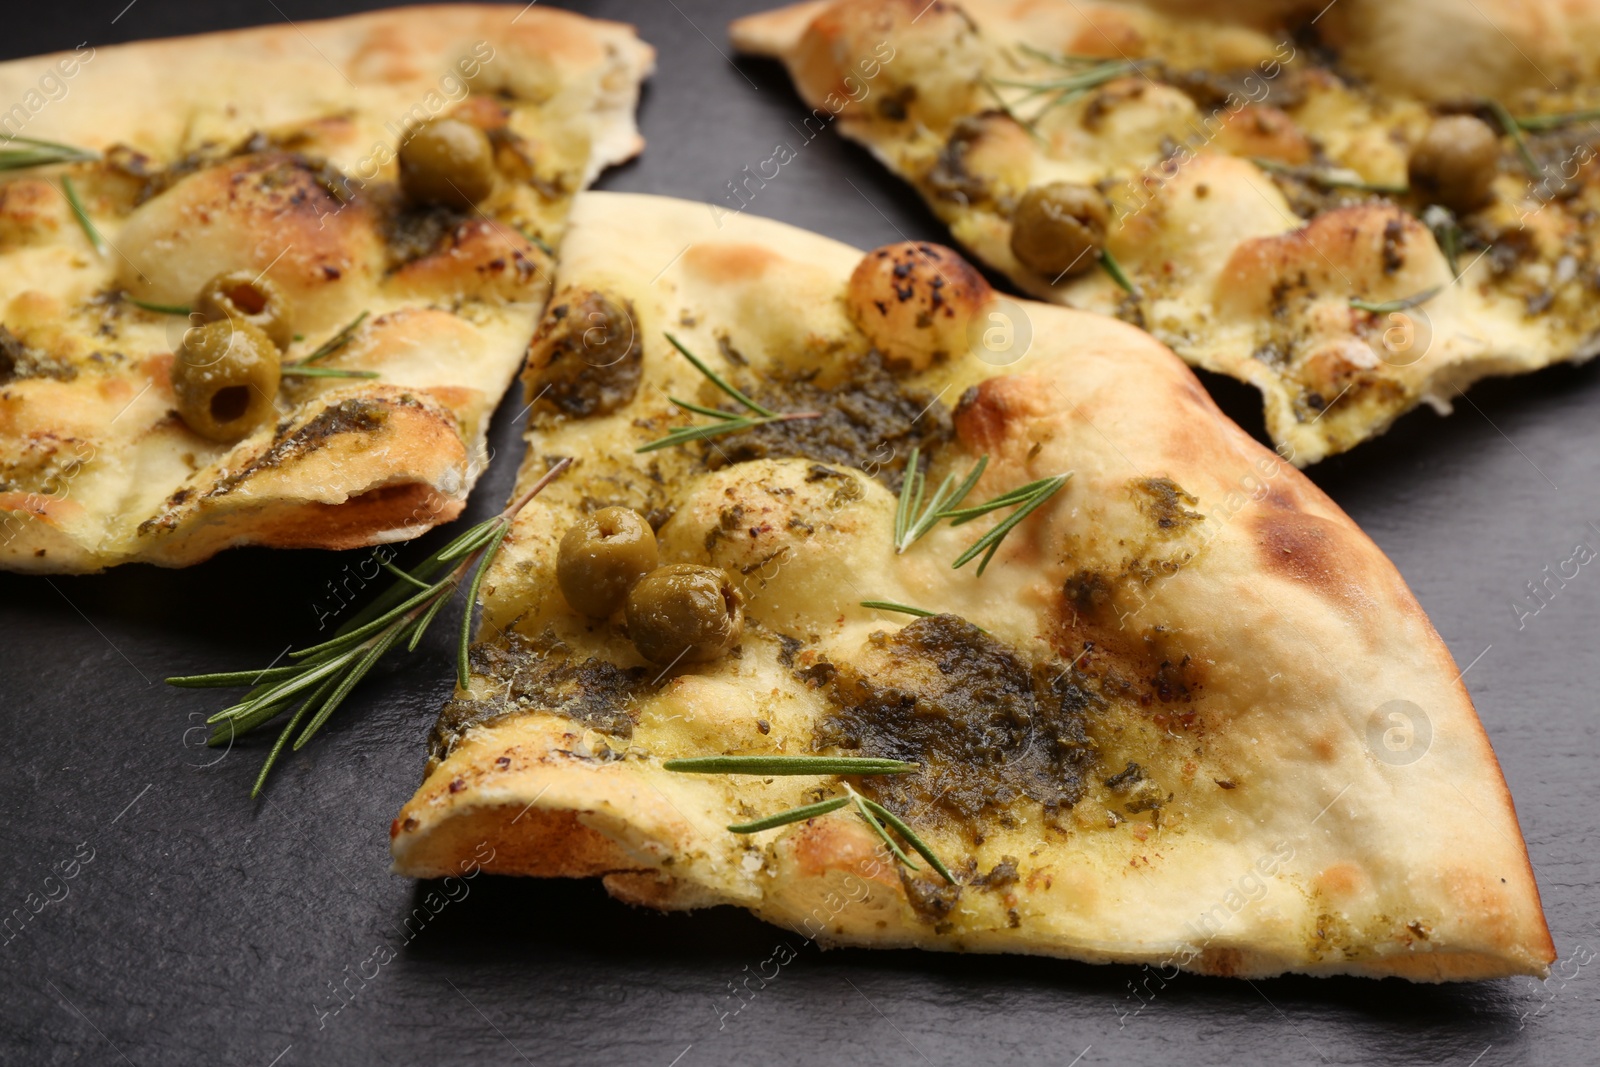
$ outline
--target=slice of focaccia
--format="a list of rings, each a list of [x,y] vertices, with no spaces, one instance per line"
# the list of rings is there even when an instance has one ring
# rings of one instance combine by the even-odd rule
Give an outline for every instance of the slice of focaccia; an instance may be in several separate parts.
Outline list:
[[[840,0],[798,5],[735,21],[731,35],[742,50],[783,59],[809,108],[808,137],[833,122],[916,188],[968,249],[1038,297],[1120,316],[1149,330],[1191,363],[1254,384],[1264,395],[1267,429],[1301,467],[1381,433],[1401,414],[1424,402],[1444,414],[1472,381],[1590,357],[1600,350],[1595,247],[1600,191],[1592,176],[1600,125],[1600,8],[1588,3],[1442,3],[1435,0],[1279,0],[1230,4],[977,0]],[[731,187],[725,200],[736,208],[750,193]]]
[[[22,102],[1,118],[0,212],[0,568],[85,572],[128,561],[186,566],[231,545],[343,548],[406,538],[456,516],[483,465],[486,422],[518,367],[549,290],[552,260],[571,197],[604,167],[641,149],[632,111],[654,55],[628,27],[541,8],[444,5],[106,48],[0,64],[0,100]]]
[[[936,244],[895,245],[869,253],[748,214],[716,223],[704,204],[593,192],[577,198],[553,296],[526,371],[533,408],[523,486],[566,457],[574,465],[522,512],[488,578],[471,682],[440,714],[425,782],[391,826],[396,870],[416,878],[450,874],[491,847],[493,872],[601,878],[615,897],[669,910],[732,903],[832,944],[1019,952],[1175,966],[1211,974],[1347,973],[1435,980],[1543,973],[1553,951],[1506,785],[1450,655],[1392,564],[1324,494],[1225,418],[1179,359],[1143,332],[1110,318],[1048,304],[999,300],[971,265]],[[725,755],[906,760],[907,775],[684,774],[666,761]],[[728,830],[813,803],[833,809],[757,833]],[[856,808],[857,796],[917,869],[897,860]]]

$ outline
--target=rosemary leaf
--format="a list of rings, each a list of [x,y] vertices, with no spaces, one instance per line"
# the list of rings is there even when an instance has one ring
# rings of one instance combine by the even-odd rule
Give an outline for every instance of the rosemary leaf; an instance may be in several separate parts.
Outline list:
[[[99,153],[65,144],[20,136],[0,136],[0,171],[11,170],[63,163],[95,161],[101,158]]]
[[[886,822],[898,833],[950,884],[956,884],[956,880],[948,869],[932,850],[905,822],[884,806],[866,797],[861,797],[861,802],[875,814]]]
[[[720,419],[732,420],[740,418],[738,414],[700,405],[674,398],[668,398],[672,403],[681,408],[697,413]]]
[[[295,362],[300,365],[313,364],[331,355],[349,343],[360,326],[369,315],[369,311],[363,310],[358,316],[339,331],[331,338],[303,359]]]
[[[458,686],[464,690],[470,686],[469,667],[469,656],[473,614],[481,586],[490,562],[495,556],[509,531],[510,523],[502,525],[489,542],[471,581],[463,613],[459,647],[457,679]]]
[[[337,378],[374,379],[381,377],[378,371],[326,367],[304,366],[297,363],[283,364],[280,372],[282,376]]]
[[[390,561],[385,560],[381,563],[382,568],[386,570],[419,589],[427,589],[432,588],[429,584],[418,579],[406,571],[395,565]]]
[[[716,386],[747,409],[761,416],[773,417],[779,414],[758,404],[711,369],[697,357],[671,333],[667,331],[664,335],[668,341]]]
[[[635,453],[646,453],[740,431],[773,422],[820,417],[818,412],[779,413],[757,403],[714,371],[696,356],[670,332],[664,332],[664,336],[699,371],[719,389],[753,414],[741,415],[696,404],[669,396],[670,402],[679,408],[715,418],[717,422],[707,425],[680,427],[671,431],[664,437],[635,448]]]
[[[300,665],[292,666],[186,676],[169,677],[164,680],[167,685],[184,688],[227,688],[273,681],[294,676],[304,668]]]
[[[951,526],[959,526],[998,509],[1025,501],[1061,476],[1040,479],[1009,491],[981,504],[961,509],[947,509],[941,513],[943,517],[952,519]]]
[[[846,783],[846,790],[858,813],[881,838],[900,862],[913,870],[921,870],[906,854],[875,816],[872,810],[867,807],[862,797]]]
[[[923,502],[926,478],[920,469],[918,448],[913,447],[897,508],[895,528],[895,545],[897,554],[902,553],[927,533],[957,505],[961,503],[976,485],[987,465],[988,455],[981,456],[964,479],[952,490],[955,480],[954,474],[947,475],[924,509]]]
[[[1515,124],[1523,130],[1533,132],[1547,131],[1578,123],[1600,121],[1600,109],[1589,109],[1572,112],[1529,116],[1514,119]]]
[[[1461,272],[1459,260],[1464,234],[1453,212],[1440,205],[1429,205],[1422,214],[1422,220],[1432,231],[1445,257],[1453,278],[1459,278]]]
[[[867,775],[911,773],[920,768],[918,764],[899,760],[868,757],[794,755],[721,755],[667,760],[663,765],[665,770],[682,773],[717,774],[741,774],[771,776],[802,775]]]
[[[939,613],[916,607],[887,601],[875,600],[860,601],[860,606],[874,609],[911,615],[919,617],[934,617]],[[985,629],[972,624],[978,630],[987,633]]]
[[[1141,298],[1142,294],[1139,288],[1128,276],[1118,261],[1107,247],[1099,251],[1097,259],[1100,267],[1117,285],[1136,298]]]
[[[1059,79],[1037,82],[1003,79],[994,79],[995,84],[1004,86],[1031,89],[1040,91],[1071,90],[1092,88],[1126,74],[1135,73],[1138,69],[1135,63],[1122,60],[1115,60],[1102,63],[1085,71]]]
[[[1434,297],[1442,290],[1443,286],[1435,286],[1405,298],[1382,302],[1374,302],[1352,296],[1349,300],[1350,307],[1370,312],[1382,314],[1406,310],[1421,305]]]
[[[937,613],[928,610],[893,602],[876,600],[867,600],[859,602],[860,606],[921,617],[934,617]]]
[[[104,256],[107,252],[107,246],[82,204],[70,176],[63,174],[61,178],[62,191],[80,227],[98,254]]]
[[[128,303],[147,311],[160,314],[180,316],[188,316],[193,312],[190,307],[182,305],[167,305],[143,301],[124,294],[123,299]]]
[[[1336,171],[1298,166],[1263,157],[1252,157],[1252,162],[1261,169],[1271,173],[1285,175],[1324,189],[1350,188],[1354,190],[1394,196],[1404,196],[1410,191],[1407,185],[1393,185],[1369,182],[1358,176],[1349,176]]]
[[[1022,501],[998,499],[981,506],[985,510],[1020,502],[1021,506],[1007,518],[962,553],[951,566],[958,569],[982,552],[983,556],[976,573],[980,577],[1006,535],[1059,490],[1072,477],[1072,471],[1034,484],[1038,487]]]
[[[816,803],[787,810],[752,822],[728,825],[727,830],[737,834],[751,834],[820,816],[842,808],[851,802],[848,796],[833,798]]]
[[[1500,102],[1491,99],[1485,102],[1487,107],[1504,133],[1512,140],[1520,159],[1530,177],[1536,179],[1542,177],[1543,173],[1532,153],[1523,134],[1523,129]]]

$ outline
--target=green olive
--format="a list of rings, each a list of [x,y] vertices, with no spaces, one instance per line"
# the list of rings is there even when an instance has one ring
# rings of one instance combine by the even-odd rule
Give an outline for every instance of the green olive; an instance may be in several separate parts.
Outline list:
[[[402,189],[413,202],[469,208],[487,196],[493,189],[495,173],[493,150],[486,134],[477,127],[456,119],[442,118],[427,121],[413,130],[399,150],[400,178]]]
[[[636,512],[624,507],[606,507],[578,521],[564,535],[559,547],[556,569],[557,582],[569,604],[576,610],[594,617],[606,618],[623,605],[631,588],[644,576],[656,568],[658,559],[656,538],[648,522]]]
[[[1498,173],[1500,148],[1498,135],[1484,121],[1468,115],[1452,115],[1436,119],[1411,153],[1408,167],[1410,183],[1425,199],[1463,213],[1483,207],[1492,198],[1491,185]]]
[[[249,270],[239,270],[216,275],[203,286],[196,297],[193,310],[199,313],[207,323],[232,318],[242,319],[259,328],[282,351],[292,342],[292,320],[287,301],[277,286],[265,277]]]
[[[671,564],[654,569],[637,583],[627,597],[626,612],[629,634],[640,655],[653,663],[665,666],[680,662],[702,662],[720,657],[739,640],[743,622],[743,598],[722,569],[692,564]]]
[[[244,319],[224,319],[188,329],[172,364],[171,377],[180,416],[193,432],[214,441],[232,443],[275,418],[275,400],[280,380],[279,352],[264,332]]]
[[[1019,202],[1014,213],[1010,247],[1019,262],[1029,269],[1052,278],[1080,274],[1094,267],[1104,246],[1109,222],[1109,210],[1103,194],[1089,186],[1066,182],[1056,182],[1028,189]]]

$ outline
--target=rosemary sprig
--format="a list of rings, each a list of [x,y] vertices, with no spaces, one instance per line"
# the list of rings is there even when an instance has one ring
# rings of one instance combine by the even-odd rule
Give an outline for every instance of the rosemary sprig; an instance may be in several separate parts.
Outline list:
[[[668,399],[679,408],[714,418],[716,422],[675,429],[662,438],[638,447],[635,451],[640,454],[776,422],[820,417],[818,412],[779,413],[757,403],[718,374],[698,358],[671,333],[664,333],[665,337],[699,371],[719,389],[751,413],[744,415],[696,404],[673,397]]]
[[[790,809],[749,822],[728,825],[727,830],[737,834],[752,834],[821,816],[853,804],[858,814],[877,834],[898,860],[912,870],[921,870],[889,832],[890,827],[951,884],[956,884],[955,878],[933,851],[905,822],[884,806],[858,793],[848,782],[843,782],[845,795]],[[669,770],[671,764],[686,761],[669,761]]]
[[[456,683],[465,690],[470,683],[467,655],[474,604],[482,578],[517,514],[539,492],[567,469],[572,460],[564,458],[500,514],[466,531],[407,573],[390,566],[402,579],[340,628],[330,640],[288,653],[289,665],[252,671],[237,671],[167,678],[168,685],[197,688],[251,687],[243,700],[209,717],[208,722],[216,727],[207,743],[217,745],[261,726],[283,713],[297,700],[302,701],[281,732],[254,782],[251,797],[258,796],[271,770],[298,727],[305,723],[291,746],[297,752],[318,732],[351,691],[389,650],[409,635],[407,651],[414,650],[423,633],[469,573],[473,573],[469,601],[463,614]],[[442,578],[431,580],[440,570],[447,570]]]
[[[958,569],[982,553],[977,573],[980,577],[1006,535],[1065,485],[1074,472],[1070,472],[1036,481],[1003,494],[985,503],[969,508],[944,511],[943,516],[952,519],[951,526],[958,526],[1001,508],[1019,505],[1016,511],[973,544],[954,561],[951,567]]]
[[[296,363],[301,366],[315,363],[331,355],[349,343],[360,326],[369,315],[369,311],[363,310],[356,318],[342,328],[332,337],[307,356]]]
[[[62,191],[79,225],[98,255],[104,256],[107,251],[106,243],[89,217],[81,202],[70,176],[63,174],[61,178]]]
[[[63,163],[95,161],[101,158],[98,152],[60,143],[15,135],[5,136],[0,134],[0,171],[19,169]]]
[[[993,79],[996,85],[1033,90],[1029,96],[1052,91],[1086,89],[1095,87],[1117,77],[1138,71],[1137,64],[1124,60],[1103,61],[1102,63],[1085,71],[1057,79],[1036,82],[1010,79]]]
[[[295,363],[281,365],[280,373],[284,376],[338,378],[375,379],[381,377],[378,371],[343,368],[309,367]]]
[[[144,301],[124,294],[123,299],[130,304],[153,313],[178,316],[188,316],[193,311],[189,306],[181,305],[168,305]]]
[[[1485,101],[1485,105],[1505,134],[1511,139],[1524,166],[1531,178],[1538,179],[1543,173],[1532,153],[1523,134],[1523,129],[1518,122],[1500,102],[1491,99]]]
[[[857,812],[877,834],[900,862],[913,870],[921,870],[904,852],[875,816],[872,810],[864,802],[864,798],[845,782],[845,788],[849,798],[855,805]]]
[[[1600,108],[1571,112],[1519,117],[1513,120],[1520,129],[1532,132],[1545,131],[1579,123],[1600,120]]]
[[[375,379],[381,377],[378,371],[343,368],[323,367],[312,365],[338,351],[350,342],[363,321],[368,317],[369,311],[363,310],[356,318],[342,328],[331,338],[303,359],[281,363],[280,373],[284,376],[361,379]]]
[[[937,613],[924,609],[889,601],[873,600],[865,600],[860,602],[860,606],[875,609],[921,617],[934,617]]]
[[[813,804],[798,807],[747,823],[732,824],[727,827],[729,831],[738,834],[751,834],[823,815],[843,807],[851,802],[849,796],[832,798]]]
[[[1128,293],[1136,298],[1142,297],[1142,292],[1126,273],[1118,261],[1109,250],[1104,248],[1098,251],[1098,262],[1103,271],[1119,286]]]
[[[1357,309],[1380,314],[1402,311],[1421,305],[1434,297],[1442,290],[1443,286],[1435,286],[1408,297],[1382,302],[1374,302],[1355,297],[1349,299],[1350,306]]]
[[[922,841],[906,823],[884,806],[873,800],[858,795],[860,804],[884,821],[898,833],[950,884],[956,884],[956,880],[948,869],[926,843]]]
[[[1066,77],[1037,82],[1007,79],[985,80],[984,84],[995,97],[1002,111],[1036,137],[1036,125],[1044,115],[1054,108],[1082,97],[1091,89],[1123,75],[1137,72],[1137,63],[1122,60],[1108,61],[1081,58],[1076,63],[1093,62],[1099,64],[1086,70],[1057,61],[1036,50],[1024,49],[1050,63],[1076,71]],[[1016,106],[1048,93],[1056,94],[1025,120],[1014,110]],[[1008,103],[1001,95],[998,86],[1029,90],[1013,101]]]
[[[662,764],[665,770],[681,773],[720,774],[743,774],[769,776],[811,775],[870,775],[911,773],[920,768],[918,764],[895,759],[867,757],[798,755],[724,755],[718,756],[671,759]]]
[[[898,501],[894,525],[894,541],[897,554],[904,552],[937,524],[943,511],[957,506],[974,488],[987,465],[988,455],[982,456],[958,486],[953,473],[946,476],[924,508],[926,476],[920,469],[920,446],[914,446],[910,455]]]
[[[1409,193],[1409,186],[1369,182],[1357,175],[1331,170],[1297,166],[1262,157],[1252,157],[1252,162],[1260,168],[1270,173],[1285,175],[1324,189],[1336,189],[1343,188],[1394,196],[1402,196]]]

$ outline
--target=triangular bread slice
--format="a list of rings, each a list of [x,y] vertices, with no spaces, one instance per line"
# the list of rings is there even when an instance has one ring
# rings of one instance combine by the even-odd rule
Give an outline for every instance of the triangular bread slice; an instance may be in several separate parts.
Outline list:
[[[610,413],[575,416],[536,402],[522,483],[569,456],[573,468],[525,509],[488,577],[471,684],[441,714],[426,780],[391,827],[396,871],[421,878],[482,869],[535,876],[599,876],[619,899],[669,910],[730,903],[830,944],[1045,954],[1099,962],[1140,962],[1221,975],[1354,974],[1430,981],[1544,973],[1553,951],[1507,787],[1451,656],[1390,561],[1328,497],[1223,416],[1181,361],[1141,330],[1089,312],[998,298],[970,265],[937,244],[903,244],[869,252],[752,215],[719,218],[702,203],[592,192],[577,198],[553,299],[526,372],[536,397],[590,329],[595,383],[617,383],[606,368],[637,360],[637,388],[613,392]],[[720,566],[743,593],[746,624],[739,648],[714,662],[658,668],[637,656],[622,619],[586,620],[569,608],[553,577],[559,540],[578,518],[611,504],[634,508],[657,526],[662,562]],[[841,792],[839,779],[679,774],[662,766],[674,757],[818,753],[915,759],[918,774],[848,780],[902,816],[960,883],[898,865],[849,809],[743,837],[725,828]],[[990,457],[968,505],[1064,471],[1073,478],[1006,538],[982,576],[951,562],[1006,513],[935,530],[897,555],[894,493],[912,444],[932,458],[929,487]],[[663,338],[667,331],[732,384],[777,410],[818,409],[825,431],[752,430],[643,454],[635,450],[692,420],[668,396],[705,406],[728,401]],[[871,599],[940,613],[924,619],[861,606]]]
[[[968,251],[1038,298],[1121,316],[1148,329],[1190,363],[1250,383],[1262,392],[1267,430],[1300,467],[1383,433],[1399,416],[1424,403],[1445,415],[1476,380],[1592,358],[1600,349],[1600,311],[1577,250],[1593,243],[1591,128],[1548,119],[1593,108],[1600,20],[1591,4],[1440,4],[1425,0],[1303,0],[1229,4],[1130,0],[958,0],[813,0],[737,19],[729,31],[738,49],[784,62],[809,113],[795,129],[806,139],[834,126],[913,186]],[[1029,192],[1060,181],[1100,191],[1111,215],[1105,245],[1139,293],[1131,296],[1088,257],[1039,250],[1051,229],[1023,207]],[[1487,196],[1468,204],[1446,192],[1437,204],[1407,173],[1434,120],[1474,106],[1487,163]],[[728,184],[718,206],[737,211],[765,177],[753,171]],[[1530,127],[1507,131],[1485,100],[1500,100]],[[1453,132],[1445,142],[1464,151],[1465,136]]]
[[[519,366],[547,296],[570,195],[643,147],[632,114],[654,53],[628,26],[537,7],[452,4],[105,47],[0,63],[0,100],[23,102],[0,118],[0,149],[13,134],[100,152],[102,159],[7,171],[0,184],[0,569],[89,572],[129,561],[188,566],[232,545],[339,549],[406,539],[457,516],[484,465],[487,422]],[[319,365],[377,373],[375,380],[285,376],[274,413],[243,438],[218,444],[195,433],[181,420],[169,370],[189,319],[152,308],[184,308],[212,275],[242,270],[275,284],[292,304],[294,338],[283,359],[304,359],[364,314],[350,341]],[[495,148],[495,189],[468,209],[408,207],[397,191],[396,147],[419,122],[458,116],[485,130]],[[74,191],[104,246],[96,250],[66,194]]]

